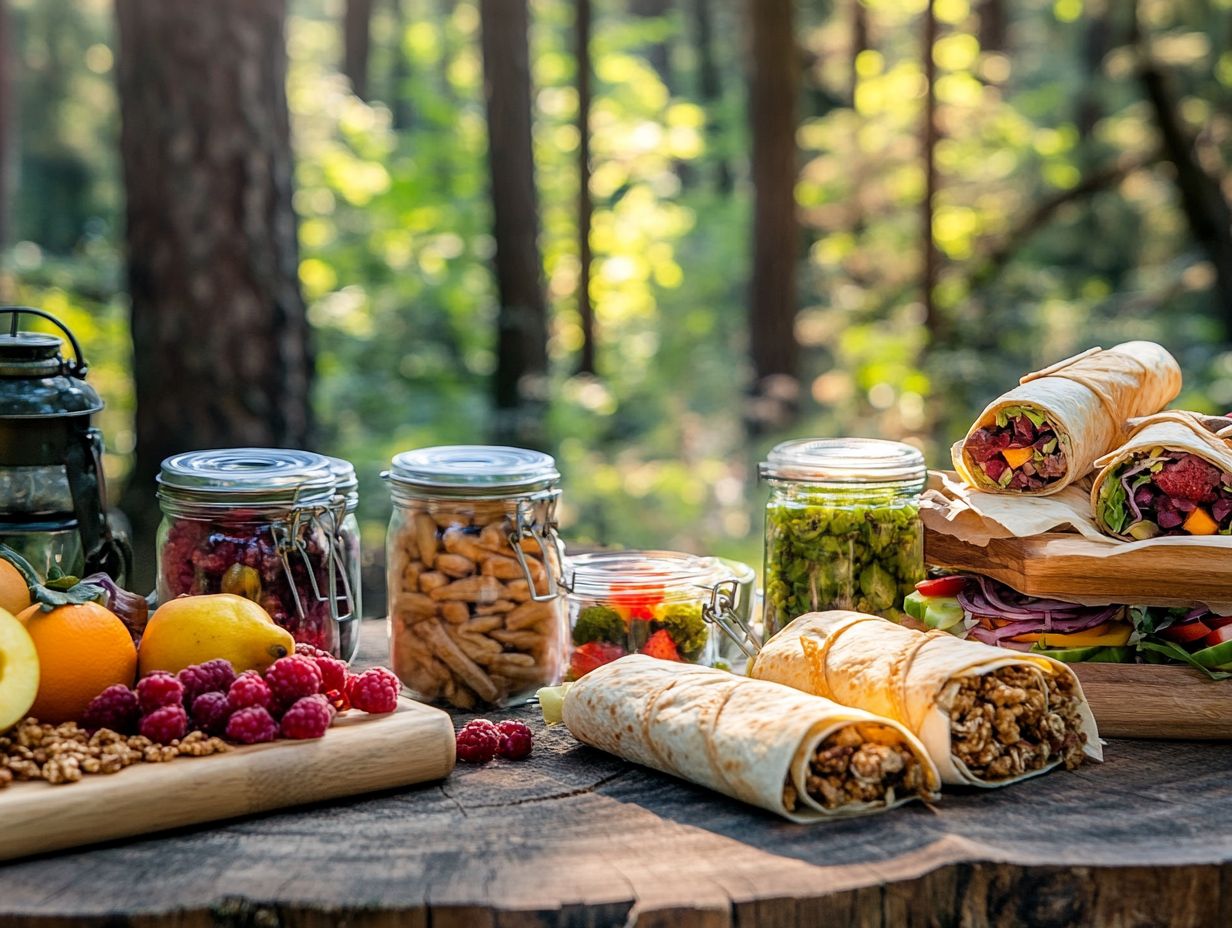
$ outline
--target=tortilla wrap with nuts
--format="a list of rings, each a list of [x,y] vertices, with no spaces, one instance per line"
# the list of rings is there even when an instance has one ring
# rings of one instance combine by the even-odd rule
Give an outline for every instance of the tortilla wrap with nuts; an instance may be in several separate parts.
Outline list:
[[[1048,496],[1085,476],[1099,459],[1124,441],[1127,420],[1158,413],[1180,393],[1182,377],[1176,361],[1160,344],[1144,341],[1132,341],[1104,350],[1097,347],[1021,378],[1020,385],[990,403],[971,426],[965,438],[950,449],[955,468],[968,484],[984,492]],[[988,448],[989,429],[1004,429],[1005,410],[1026,410],[1044,434],[1056,434],[1052,449],[1018,464],[1011,463],[1018,458]],[[1031,452],[1033,448],[1025,437],[1012,446]],[[1038,487],[1024,484],[1045,483]],[[990,476],[989,468],[999,472]]]
[[[889,809],[915,798],[934,799],[941,781],[923,746],[902,724],[785,687],[705,667],[630,655],[592,670],[569,688],[564,697],[563,721],[578,740],[623,758],[690,781],[802,823]],[[870,800],[844,794],[827,805],[827,795],[809,786],[813,762],[827,749],[826,761],[845,755],[855,769],[861,757],[888,757],[905,766],[885,774],[882,798]],[[879,789],[866,781],[850,783],[854,793]]]
[[[1232,524],[1232,419],[1205,415],[1179,410],[1169,410],[1130,422],[1131,432],[1123,445],[1096,461],[1097,471],[1090,496],[1095,523],[1103,534],[1128,540],[1142,540],[1162,534],[1223,534]],[[1199,476],[1209,478],[1194,487],[1192,474],[1188,481],[1197,492],[1184,493],[1183,512],[1175,512],[1174,501],[1161,499],[1169,495],[1154,482],[1159,471],[1172,470],[1189,454],[1216,468]],[[1186,517],[1198,507],[1210,519],[1202,531],[1186,531]],[[1141,504],[1134,500],[1144,485],[1150,487]],[[1170,521],[1160,509],[1173,509]]]
[[[998,787],[1048,771],[1062,763],[1073,766],[1085,756],[1103,760],[1096,724],[1076,676],[1066,665],[1043,655],[1007,651],[940,631],[920,632],[872,615],[845,610],[801,615],[766,643],[748,670],[751,677],[785,685],[874,713],[902,724],[922,741],[946,784]],[[996,712],[1039,701],[1041,692],[1046,706],[1031,706],[1040,717],[1023,715],[1016,730]],[[989,729],[980,724],[983,705],[993,706]],[[968,696],[972,696],[970,710],[960,715]],[[1009,744],[998,733],[1006,730]]]

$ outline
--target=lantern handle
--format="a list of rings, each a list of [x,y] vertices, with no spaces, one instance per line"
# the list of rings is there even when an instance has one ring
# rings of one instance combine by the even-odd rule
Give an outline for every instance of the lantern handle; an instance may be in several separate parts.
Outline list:
[[[77,378],[84,378],[88,370],[88,365],[84,358],[79,344],[74,334],[61,320],[45,310],[30,307],[18,306],[2,306],[0,310],[0,316],[7,314],[13,316],[9,334],[15,338],[19,333],[19,318],[22,314],[36,316],[52,323],[66,336],[74,351],[74,359],[71,365],[66,362],[68,372]]]

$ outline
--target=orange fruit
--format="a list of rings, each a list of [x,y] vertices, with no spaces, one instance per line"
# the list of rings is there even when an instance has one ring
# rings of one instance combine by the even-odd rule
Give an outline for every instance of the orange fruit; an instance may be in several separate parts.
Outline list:
[[[30,606],[31,602],[30,592],[25,579],[12,563],[0,556],[0,608],[15,616]]]
[[[32,605],[18,616],[32,639],[39,657],[40,673],[38,695],[28,713],[44,722],[56,724],[81,718],[89,702],[105,688],[114,684],[133,685],[137,665],[137,652],[127,628],[115,614],[97,603],[60,606],[46,612],[38,605]]]

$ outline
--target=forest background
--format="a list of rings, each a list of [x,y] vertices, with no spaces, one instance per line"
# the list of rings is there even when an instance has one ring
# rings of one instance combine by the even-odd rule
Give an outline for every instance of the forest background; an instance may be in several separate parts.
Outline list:
[[[0,181],[3,299],[55,312],[79,335],[103,398],[108,477],[139,531],[139,562],[152,569],[153,469],[173,449],[245,444],[306,445],[356,463],[372,613],[379,613],[387,493],[378,475],[395,451],[437,443],[520,442],[556,453],[564,475],[563,527],[569,540],[723,554],[759,564],[762,523],[756,464],[773,443],[793,436],[876,435],[915,442],[937,466],[976,412],[1021,373],[1093,345],[1156,338],[1176,354],[1187,376],[1181,405],[1210,412],[1232,408],[1232,180],[1232,0],[345,0],[5,0],[0,7]]]

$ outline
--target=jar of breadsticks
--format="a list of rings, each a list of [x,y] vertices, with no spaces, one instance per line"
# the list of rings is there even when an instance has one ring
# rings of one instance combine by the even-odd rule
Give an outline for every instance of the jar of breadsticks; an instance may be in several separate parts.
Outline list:
[[[554,523],[560,476],[552,456],[524,449],[490,446],[443,446],[398,453],[385,476],[391,487],[393,510],[387,538],[387,575],[391,658],[396,673],[418,699],[466,709],[514,704],[561,679],[568,650],[568,627],[560,578],[563,550]]]

